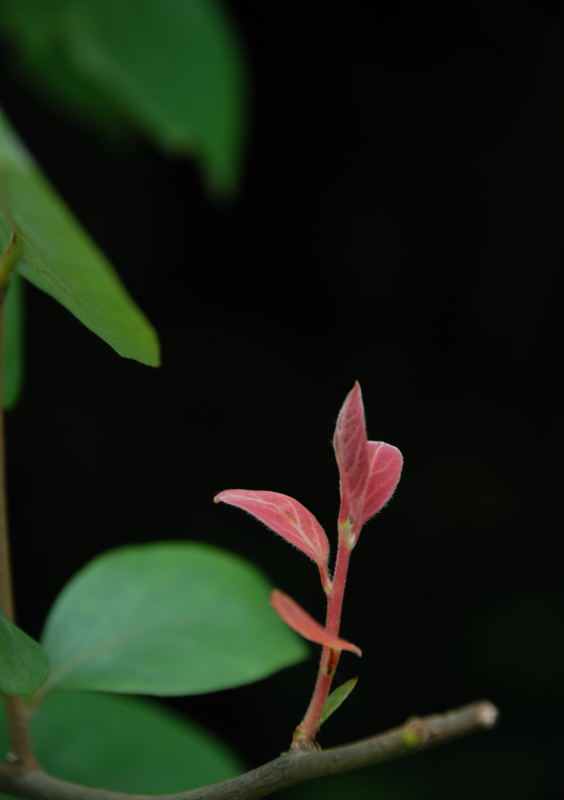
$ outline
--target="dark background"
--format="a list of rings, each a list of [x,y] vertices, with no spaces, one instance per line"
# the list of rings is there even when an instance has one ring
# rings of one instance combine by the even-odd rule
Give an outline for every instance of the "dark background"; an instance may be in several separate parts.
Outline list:
[[[321,796],[390,797],[529,798],[561,796],[558,762],[563,747],[564,595],[559,517],[562,443],[560,332],[564,197],[564,20],[563,7],[521,3],[506,13],[490,3],[453,4],[448,11],[400,3],[385,11],[357,1],[331,10],[326,4],[229,3],[247,53],[252,81],[251,120],[243,184],[234,202],[210,201],[194,162],[167,159],[140,139],[128,147],[113,145],[42,103],[4,55],[1,61],[3,104],[19,132],[58,189],[111,259],[162,337],[163,367],[156,371],[119,358],[51,299],[27,288],[26,382],[21,402],[8,419],[10,500],[20,621],[34,635],[60,587],[77,568],[103,549],[131,542],[192,538],[229,548],[259,564],[274,582],[320,618],[323,601],[312,565],[244,514],[210,502],[217,491],[232,487],[272,489],[294,495],[333,533],[339,490],[330,442],[338,408],[356,378],[362,382],[370,437],[394,443],[405,453],[405,473],[392,503],[366,527],[353,561],[342,634],[364,648],[363,660],[344,655],[340,676],[360,675],[359,686],[321,736],[324,746],[366,736],[407,719],[487,696],[502,709],[498,730],[401,764],[362,774],[348,782],[291,790],[284,797]],[[316,666],[313,647],[311,660],[257,684],[213,695],[170,702],[231,742],[250,766],[284,750],[309,698]]]

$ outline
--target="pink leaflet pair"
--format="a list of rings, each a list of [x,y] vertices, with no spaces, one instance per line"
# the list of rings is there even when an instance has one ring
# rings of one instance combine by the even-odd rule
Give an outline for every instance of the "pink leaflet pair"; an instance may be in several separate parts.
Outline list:
[[[399,481],[403,460],[400,451],[394,446],[381,442],[367,441],[365,418],[360,386],[357,381],[346,398],[338,416],[333,441],[340,481],[339,533],[343,546],[354,547],[364,523],[380,510],[391,497]],[[313,514],[295,499],[277,492],[244,490],[225,490],[213,499],[245,510],[303,552],[317,564],[325,591],[330,591],[331,583],[328,576],[329,543],[326,533]],[[361,651],[355,645],[329,633],[291,598],[278,590],[274,590],[271,598],[274,608],[285,623],[306,639],[336,650],[348,650],[360,655]]]

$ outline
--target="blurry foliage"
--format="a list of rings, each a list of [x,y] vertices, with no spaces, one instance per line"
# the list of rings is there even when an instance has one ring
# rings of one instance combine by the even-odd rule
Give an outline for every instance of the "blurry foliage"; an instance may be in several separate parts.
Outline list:
[[[174,154],[191,153],[198,159],[210,191],[226,195],[236,189],[240,171],[245,113],[245,70],[237,36],[216,0],[74,0],[6,0],[0,7],[0,33],[19,69],[43,99],[100,134],[126,137],[136,129],[166,151]],[[19,238],[18,271],[38,287],[57,299],[120,354],[154,366],[159,362],[158,344],[154,331],[128,297],[108,263],[87,238],[45,180],[7,121],[0,115],[0,256],[16,232]],[[22,378],[22,299],[16,279],[6,309],[6,370],[5,403],[9,407],[15,404]]]
[[[557,194],[558,180],[557,157],[562,151],[559,126],[549,116],[551,139],[543,132],[542,117],[546,107],[558,111],[559,81],[554,80],[554,97],[544,87],[549,84],[546,68],[539,68],[535,54],[550,52],[551,43],[544,38],[538,22],[526,15],[504,18],[502,37],[488,28],[488,45],[470,24],[467,47],[457,47],[454,21],[447,18],[448,32],[441,35],[437,19],[429,18],[438,47],[428,47],[428,30],[423,37],[414,22],[411,27],[398,15],[398,30],[365,25],[366,37],[370,39],[370,52],[365,44],[341,42],[340,35],[358,34],[356,26],[343,24],[344,16],[340,10],[336,38],[345,56],[357,51],[359,61],[366,52],[378,54],[389,46],[388,60],[356,63],[353,58],[348,72],[339,59],[314,50],[319,75],[316,90],[332,94],[325,106],[335,112],[321,122],[335,133],[326,139],[328,148],[339,141],[347,152],[357,152],[358,161],[346,169],[352,183],[339,184],[333,170],[326,170],[327,156],[316,138],[315,144],[323,164],[320,195],[306,193],[308,225],[312,207],[320,206],[319,217],[329,219],[324,228],[314,215],[314,231],[319,227],[332,250],[340,257],[345,245],[348,267],[364,277],[374,273],[373,242],[395,268],[377,271],[379,289],[391,285],[384,306],[395,307],[389,300],[393,281],[408,283],[396,263],[417,262],[416,251],[433,250],[438,233],[443,235],[443,249],[449,256],[432,264],[434,268],[409,272],[415,298],[403,292],[411,355],[400,368],[410,385],[420,386],[417,369],[433,377],[425,384],[426,390],[409,409],[412,441],[411,474],[437,476],[436,461],[442,459],[447,466],[437,482],[446,487],[427,516],[432,519],[452,517],[452,529],[468,530],[468,517],[474,525],[503,531],[497,537],[481,540],[473,533],[457,537],[455,546],[462,548],[469,565],[484,569],[484,551],[493,574],[501,563],[502,591],[508,595],[507,606],[500,600],[498,609],[484,608],[480,618],[461,618],[456,607],[456,633],[447,632],[451,640],[460,641],[459,663],[454,666],[455,679],[459,682],[465,665],[471,664],[475,682],[470,686],[486,687],[500,703],[503,713],[499,732],[470,745],[454,746],[442,753],[353,775],[338,777],[289,790],[280,796],[294,800],[340,797],[394,799],[434,797],[532,797],[551,796],[549,759],[558,764],[560,733],[558,729],[562,690],[559,678],[563,661],[560,630],[562,618],[560,607],[548,603],[548,610],[540,602],[531,609],[526,605],[512,605],[512,598],[530,578],[516,571],[522,546],[523,529],[534,546],[528,565],[533,575],[542,569],[542,549],[547,546],[541,529],[549,527],[541,504],[528,501],[521,469],[523,441],[514,434],[523,427],[522,410],[514,398],[529,391],[532,410],[534,397],[543,395],[546,406],[541,414],[535,414],[534,436],[553,436],[550,418],[560,419],[556,392],[547,392],[544,381],[559,373],[543,360],[541,330],[553,319],[540,311],[546,308],[538,298],[545,285],[556,299],[545,271],[522,269],[525,280],[520,280],[514,264],[540,264],[560,232],[560,223],[552,225],[550,212],[558,217],[559,206],[538,201],[547,196],[547,180],[539,169],[539,163],[550,175],[548,190]],[[220,6],[215,0],[152,0],[8,0],[0,4],[0,33],[20,75],[25,75],[41,100],[94,132],[125,142],[134,135],[143,135],[167,152],[192,154],[198,159],[211,189],[227,192],[236,185],[240,168],[245,116],[245,69],[238,42]],[[75,780],[92,781],[90,759],[80,759],[73,747],[77,731],[49,756],[44,749],[55,740],[40,732],[41,720],[56,719],[55,704],[74,706],[73,714],[85,707],[76,748],[93,754],[101,765],[107,758],[94,749],[105,741],[94,734],[94,714],[108,715],[104,723],[111,749],[121,742],[110,733],[123,717],[125,726],[132,718],[127,711],[142,706],[139,700],[67,693],[56,694],[46,700],[46,715],[36,717],[34,734],[40,738],[40,758],[55,772]],[[163,787],[154,781],[174,772],[169,761],[162,770],[168,749],[159,750],[166,733],[153,722],[156,733],[145,736],[151,747],[134,753],[131,766],[123,749],[111,769],[133,769],[143,782],[142,791],[171,791],[190,782],[184,772],[172,786]],[[412,629],[409,648],[402,629],[396,634],[391,623],[381,620],[381,636],[392,653],[387,662],[412,665],[407,658],[418,643],[428,646],[433,630],[429,620],[434,610],[444,605],[443,589],[438,600],[423,604],[415,619],[429,626],[419,643]],[[15,396],[21,364],[14,354],[18,349],[18,315],[17,276],[13,277],[7,303],[6,380],[7,401]],[[427,590],[432,583],[433,569],[438,562],[441,580],[447,579],[438,554],[453,533],[440,531],[422,539],[424,545],[419,552],[416,538],[407,540],[415,555],[422,552],[420,570],[431,578],[425,580]],[[393,122],[383,126],[383,141],[369,125],[361,128],[368,143],[363,146],[346,135],[350,129],[358,139],[359,131],[349,123],[351,118],[362,117],[367,97],[384,86],[379,115]],[[499,463],[483,456],[481,438],[493,418],[501,444],[518,441],[518,451],[509,450],[510,455]],[[429,434],[426,430],[424,459],[417,465],[417,436],[426,424],[436,435],[444,414],[449,440],[455,442],[456,454],[435,439],[432,451],[427,451]],[[421,668],[419,680],[428,690],[427,680],[435,673],[434,689],[451,667],[437,668],[430,658]],[[412,505],[419,515],[432,495],[425,496],[427,484],[412,480]],[[436,313],[433,298],[441,298],[441,337],[454,351],[449,361],[446,345],[438,346],[436,330],[427,317]],[[485,192],[491,221],[475,235],[476,207],[484,205],[481,192]],[[370,715],[370,730],[379,730],[378,709],[358,700],[357,715]],[[536,106],[520,88],[521,74],[533,77],[539,98]],[[466,469],[479,490],[459,493],[461,470]],[[174,766],[179,770],[198,766],[200,759],[178,758],[172,746]],[[462,451],[459,434],[466,433],[478,443],[473,451]],[[530,138],[538,137],[543,157],[526,155]],[[99,780],[122,789],[131,787],[125,780],[118,781],[100,771]],[[486,248],[483,267],[470,260],[471,248]],[[387,375],[398,350],[380,348],[379,357],[387,360]],[[452,275],[470,275],[471,289],[451,283]],[[559,27],[552,22],[546,28],[554,34],[554,51],[561,52]],[[442,128],[426,115],[431,107],[443,116],[449,110]],[[414,690],[402,670],[408,702],[418,689],[417,676],[413,677]],[[537,733],[554,717],[554,727],[550,741]],[[397,564],[387,562],[386,571],[393,572],[395,566],[407,570],[404,560],[392,549]],[[335,195],[349,203],[354,199],[349,222]],[[369,363],[366,351],[359,347],[353,354],[358,363]],[[448,212],[439,214],[443,227],[432,226],[432,214],[448,206]],[[511,483],[509,470],[512,453],[520,471]],[[544,718],[537,709],[540,695],[551,709]],[[441,156],[429,161],[438,131]],[[460,306],[469,318],[486,328],[486,335],[480,336],[475,323],[466,322]],[[507,516],[507,504],[498,500],[500,491],[508,494],[512,516]],[[518,360],[525,345],[533,352],[529,361]],[[495,510],[503,509],[503,521],[489,522]],[[460,258],[459,270],[452,271],[451,252]],[[520,367],[517,381],[509,368],[513,359]],[[378,153],[386,153],[386,165],[371,160]],[[546,479],[541,460],[537,459],[539,481]],[[392,72],[395,57],[402,64],[397,76]],[[520,27],[531,27],[532,35],[528,38],[520,33]],[[418,135],[413,137],[413,118],[420,120]],[[147,730],[137,718],[132,732]],[[374,325],[374,315],[365,313],[362,318]],[[448,199],[441,206],[433,192]],[[415,569],[410,577],[414,586],[419,578]],[[502,68],[493,60],[493,43]],[[454,287],[445,299],[443,285]],[[479,380],[487,386],[487,391],[475,388]],[[375,74],[382,75],[382,84],[373,83]],[[527,488],[536,476],[527,473]],[[463,187],[458,195],[453,189],[454,183]],[[273,443],[273,448],[286,437],[280,435]],[[374,188],[373,175],[378,173],[378,187]],[[473,497],[473,504],[463,503],[466,496]],[[525,710],[525,717],[520,723],[516,716]],[[457,250],[459,238],[465,243],[461,251]],[[497,573],[488,586],[499,583]],[[319,114],[319,106],[314,103],[312,113]],[[448,403],[454,409],[448,417],[446,409]],[[514,337],[521,337],[513,352]],[[311,93],[311,83],[305,82],[306,91]],[[328,351],[333,359],[330,334]],[[422,207],[430,209],[427,215],[420,213]],[[481,183],[482,170],[489,178]],[[155,764],[147,757],[155,752]],[[381,40],[374,43],[374,30]],[[403,220],[410,236],[404,235]],[[414,613],[411,606],[404,619]],[[355,362],[346,368],[357,370]],[[434,180],[427,175],[428,164]],[[426,61],[427,49],[433,58]],[[436,638],[447,635],[442,629]],[[477,601],[472,598],[472,614]],[[457,368],[464,377],[456,378]],[[523,374],[532,376],[524,383]],[[511,530],[511,519],[518,532]],[[461,159],[460,152],[471,154]],[[300,349],[309,352],[300,341]],[[476,590],[474,580],[468,586]],[[265,69],[266,80],[272,76]],[[356,289],[359,282],[349,282]],[[364,292],[371,299],[374,292]],[[312,99],[308,93],[308,110]],[[323,180],[331,181],[328,189]],[[440,51],[441,43],[448,53]]]
[[[210,193],[228,195],[237,188],[241,163],[245,113],[245,71],[237,37],[220,4],[212,0],[7,0],[0,5],[0,42],[40,99],[96,133],[130,142],[133,134],[143,134],[168,154],[190,154],[197,158]],[[136,637],[114,637],[111,667],[105,661],[105,688],[161,694],[207,691],[258,679],[303,657],[304,647],[276,618],[267,601],[268,585],[258,572],[231,554],[179,543],[150,550],[144,573],[127,571],[124,561],[141,555],[137,550],[120,551],[98,559],[93,570],[100,579],[91,583],[92,571],[83,570],[63,592],[47,633],[54,666],[60,653],[82,657],[90,637],[117,631],[125,620]],[[5,287],[11,270],[5,309],[5,405],[14,405],[21,385],[23,318],[21,276],[52,296],[121,355],[155,366],[159,363],[159,345],[155,331],[123,287],[116,273],[42,174],[4,114],[0,110],[0,276]],[[205,784],[234,775],[242,768],[228,750],[198,727],[140,699],[66,691],[50,693],[33,719],[33,734],[40,762],[57,775],[88,784],[129,791],[166,792]],[[35,691],[47,677],[47,658],[38,644],[1,617],[2,690],[22,695]],[[101,681],[92,658],[82,667],[80,687],[99,689]],[[79,604],[65,609],[64,597],[72,590],[79,593]],[[0,721],[0,750],[7,753],[8,745],[3,717]],[[198,561],[191,581],[186,558]],[[209,613],[223,630],[201,621]],[[110,601],[103,616],[103,599]],[[118,588],[122,602],[115,606]]]
[[[241,771],[241,766],[235,756],[214,737],[196,725],[147,700],[97,693],[75,692],[57,692],[46,699],[40,713],[32,719],[32,732],[39,762],[51,773],[68,780],[107,789],[144,793],[166,793],[194,787],[231,777]],[[0,717],[0,752],[5,753],[8,747],[7,732]]]
[[[165,151],[178,154],[188,153],[197,156],[210,190],[222,193],[234,191],[240,174],[245,117],[245,66],[237,35],[217,0],[12,0],[4,0],[0,8],[0,27],[15,59],[37,91],[70,116],[101,132],[124,136],[129,128],[142,132]]]

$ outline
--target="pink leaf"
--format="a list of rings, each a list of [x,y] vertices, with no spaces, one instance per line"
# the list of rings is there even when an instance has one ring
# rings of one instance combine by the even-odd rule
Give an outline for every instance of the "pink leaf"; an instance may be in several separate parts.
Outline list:
[[[281,618],[289,627],[308,640],[335,650],[346,650],[362,656],[361,650],[355,645],[330,633],[315,620],[291,598],[280,590],[274,590],[271,595],[271,603]]]
[[[369,471],[364,502],[363,523],[375,514],[387,503],[394,491],[399,481],[403,463],[402,453],[394,446],[381,442],[368,442],[369,466]]]
[[[322,568],[326,568],[329,552],[329,543],[324,530],[312,513],[296,500],[278,492],[242,490],[224,490],[214,498],[214,502],[223,502],[244,509],[302,551]]]
[[[333,442],[340,478],[341,504],[339,519],[342,523],[350,519],[355,529],[359,530],[363,520],[365,492],[369,471],[369,460],[364,412],[360,387],[357,381],[353,388],[348,394],[338,415]]]

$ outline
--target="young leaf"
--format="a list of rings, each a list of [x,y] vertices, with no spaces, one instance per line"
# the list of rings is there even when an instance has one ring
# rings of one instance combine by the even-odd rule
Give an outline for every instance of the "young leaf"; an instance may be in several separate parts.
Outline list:
[[[18,233],[19,251],[15,269],[34,285],[60,302],[86,326],[122,355],[152,366],[159,364],[158,340],[152,327],[131,299],[112,268],[47,182],[0,112],[0,253],[4,250],[14,232]]]
[[[45,683],[49,670],[49,663],[45,652],[41,646],[0,613],[0,692],[12,695],[26,695],[35,692]]]
[[[358,533],[362,524],[366,486],[369,469],[369,462],[365,421],[360,385],[357,381],[347,396],[339,413],[333,440],[333,444],[340,476],[341,505],[338,519],[343,524],[350,518],[354,530]]]
[[[289,496],[277,492],[242,490],[226,490],[216,495],[213,502],[223,502],[245,510],[303,552],[319,565],[326,567],[329,553],[329,543],[325,532],[313,514],[297,501]]]
[[[355,687],[358,681],[357,676],[345,682],[331,693],[326,700],[319,723],[320,726],[341,706],[351,693]]]
[[[368,442],[369,468],[369,473],[367,481],[362,522],[364,523],[380,510],[390,499],[398,483],[401,474],[403,459],[401,452],[394,446],[381,442]]]
[[[271,601],[273,606],[283,621],[291,628],[308,640],[336,650],[347,650],[361,657],[362,651],[355,645],[330,633],[315,620],[290,597],[279,590],[272,590]]]
[[[16,274],[12,274],[8,291],[6,295],[4,310],[4,405],[7,409],[13,407],[16,403],[21,389],[23,366],[23,287],[21,278]]]
[[[253,566],[228,552],[201,544],[176,542],[130,546],[108,552],[95,559],[74,576],[62,591],[48,616],[42,639],[51,660],[52,672],[44,691],[54,688],[79,689],[160,695],[195,694],[214,691],[255,681],[298,661],[305,656],[303,645],[279,623],[268,604],[269,587],[266,580]]]
[[[227,747],[205,730],[161,706],[143,699],[96,693],[66,691],[53,693],[45,699],[31,720],[31,732],[37,757],[44,769],[64,780],[109,790],[147,794],[164,794],[194,788],[234,776],[242,771],[242,767]],[[0,710],[0,753],[5,754],[8,750],[7,727]]]

